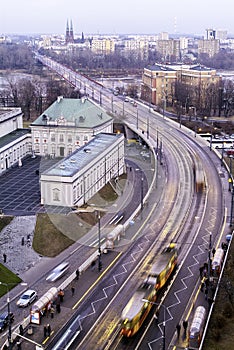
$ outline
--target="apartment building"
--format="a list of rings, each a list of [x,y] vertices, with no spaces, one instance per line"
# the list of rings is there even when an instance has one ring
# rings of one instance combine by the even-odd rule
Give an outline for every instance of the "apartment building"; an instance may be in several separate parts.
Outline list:
[[[173,85],[177,79],[177,71],[168,65],[164,65],[156,64],[155,65],[145,68],[143,74],[142,79],[141,94],[141,98],[152,104],[157,105],[161,105],[163,101],[171,96],[171,89]]]
[[[142,76],[141,97],[150,103],[157,105],[162,106],[165,101],[171,102],[175,82],[180,81],[180,82],[192,87],[199,86],[202,88],[207,88],[211,83],[215,84],[220,81],[221,77],[216,74],[216,70],[200,66],[201,65],[161,65],[157,64],[150,67],[145,68]]]
[[[156,51],[160,53],[165,62],[168,61],[180,59],[180,40],[170,39],[166,40],[157,40],[156,43]]]
[[[94,53],[105,54],[109,54],[114,52],[115,50],[115,40],[109,38],[105,38],[97,39],[99,38],[94,38],[92,41],[91,45],[91,49]]]

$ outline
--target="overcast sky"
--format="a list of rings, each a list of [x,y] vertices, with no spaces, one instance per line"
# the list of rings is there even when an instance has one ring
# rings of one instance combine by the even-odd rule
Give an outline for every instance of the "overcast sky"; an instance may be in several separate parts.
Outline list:
[[[204,34],[207,28],[220,29],[228,30],[228,34],[234,34],[233,6],[234,0],[224,0],[220,1],[210,0],[198,0],[194,1],[182,0],[103,0],[1,0],[0,13],[0,34],[9,34],[16,33],[20,34],[37,33],[65,33],[67,19],[72,20],[74,33],[95,34],[115,33],[119,34],[123,33],[156,34],[164,31],[170,33],[181,33]]]

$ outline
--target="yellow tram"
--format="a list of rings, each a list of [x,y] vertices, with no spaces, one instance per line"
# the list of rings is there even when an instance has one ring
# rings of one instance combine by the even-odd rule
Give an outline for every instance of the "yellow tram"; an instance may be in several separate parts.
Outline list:
[[[158,291],[164,286],[168,279],[171,275],[177,265],[177,250],[175,244],[171,243],[168,247],[164,249],[160,255],[158,255],[151,269],[150,273],[146,279],[138,288],[126,305],[122,312],[121,318],[122,322],[121,332],[124,336],[129,337],[133,336],[140,328],[157,298]]]

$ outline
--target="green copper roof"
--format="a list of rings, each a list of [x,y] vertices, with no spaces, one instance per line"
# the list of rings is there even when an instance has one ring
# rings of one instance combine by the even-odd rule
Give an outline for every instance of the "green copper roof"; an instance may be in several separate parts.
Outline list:
[[[70,127],[74,126],[80,128],[92,128],[105,123],[113,119],[99,106],[96,103],[92,102],[86,98],[76,99],[58,97],[58,99],[37,118],[31,125],[33,126],[40,125],[49,126],[58,125]]]

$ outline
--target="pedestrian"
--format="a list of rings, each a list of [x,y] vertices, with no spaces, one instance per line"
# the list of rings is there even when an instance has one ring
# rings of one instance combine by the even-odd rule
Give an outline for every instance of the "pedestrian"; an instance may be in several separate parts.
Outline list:
[[[57,302],[56,307],[57,313],[60,313],[61,311],[61,307],[59,302]]]
[[[23,333],[23,326],[21,324],[19,327],[19,333],[22,337]]]
[[[64,299],[64,291],[61,289],[60,288],[58,295],[60,299],[61,304],[62,303]]]
[[[95,261],[92,261],[91,266],[91,270],[94,270],[96,263]]]
[[[176,325],[177,335],[178,340],[180,336],[181,326],[179,323]]]
[[[188,321],[186,320],[184,320],[183,323],[184,333],[186,337],[188,325]]]
[[[50,324],[47,324],[47,328],[48,338],[51,334],[51,328]]]
[[[17,344],[17,349],[20,350],[21,350],[21,343],[18,339]]]
[[[74,296],[75,290],[74,286],[71,287],[72,296]]]
[[[80,273],[78,268],[76,271],[76,279],[79,280],[79,277]]]
[[[7,256],[4,252],[3,254],[3,261],[5,264],[7,260]]]
[[[201,284],[201,288],[200,289],[202,293],[204,290],[205,283],[202,281]]]
[[[51,306],[50,313],[52,320],[54,318],[54,314],[55,310],[53,306]]]
[[[24,237],[22,237],[21,241],[21,245],[24,246]]]
[[[214,247],[212,250],[212,253],[213,257],[214,257],[216,250]]]
[[[200,275],[201,280],[203,276],[203,271],[204,267],[202,265],[199,269]]]
[[[44,329],[44,338],[47,338],[47,328],[45,324]]]

